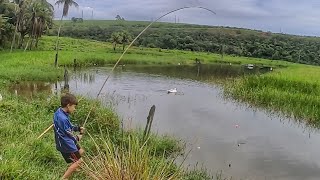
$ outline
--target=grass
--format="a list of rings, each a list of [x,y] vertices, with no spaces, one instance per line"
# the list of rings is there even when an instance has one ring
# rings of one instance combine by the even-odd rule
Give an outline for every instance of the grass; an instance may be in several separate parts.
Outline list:
[[[296,118],[298,120],[306,120],[309,126],[320,127],[320,95],[320,82],[318,78],[320,74],[320,67],[303,65],[292,65],[287,68],[282,70],[278,70],[274,73],[257,76],[250,76],[236,80],[231,84],[226,85],[226,93],[232,97],[241,101],[248,102],[253,105],[266,108],[270,110],[278,112],[283,115]]]
[[[156,151],[151,148],[147,148],[148,144],[144,142],[138,136],[132,135],[127,136],[127,143],[118,145],[114,144],[108,136],[99,141],[95,141],[97,152],[93,155],[89,156],[85,161],[84,170],[87,175],[93,179],[123,179],[127,180],[136,179],[182,179],[184,174],[181,168],[176,165],[174,159],[161,158],[165,156],[157,156]]]

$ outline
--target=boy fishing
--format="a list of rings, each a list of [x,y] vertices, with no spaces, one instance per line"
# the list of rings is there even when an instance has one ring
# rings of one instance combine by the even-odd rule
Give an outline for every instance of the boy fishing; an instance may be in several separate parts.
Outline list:
[[[75,111],[78,102],[75,96],[71,94],[66,94],[61,97],[61,106],[54,114],[54,129],[56,148],[60,152],[67,163],[71,163],[67,170],[63,175],[62,179],[68,179],[72,174],[75,171],[79,168],[82,161],[81,157],[84,151],[78,144],[81,139],[84,132],[84,127],[75,126],[71,123],[69,115]],[[75,135],[74,132],[80,132],[80,135]]]

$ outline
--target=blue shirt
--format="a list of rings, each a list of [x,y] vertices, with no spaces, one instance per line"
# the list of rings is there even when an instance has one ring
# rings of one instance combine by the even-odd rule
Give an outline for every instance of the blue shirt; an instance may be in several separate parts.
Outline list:
[[[73,131],[79,131],[79,128],[75,126],[74,127],[70,121],[69,114],[63,111],[60,107],[54,114],[54,119],[53,117],[54,125],[54,130],[56,147],[58,151],[66,153],[73,153],[78,151],[77,146],[76,147],[77,140],[76,136],[73,135]]]

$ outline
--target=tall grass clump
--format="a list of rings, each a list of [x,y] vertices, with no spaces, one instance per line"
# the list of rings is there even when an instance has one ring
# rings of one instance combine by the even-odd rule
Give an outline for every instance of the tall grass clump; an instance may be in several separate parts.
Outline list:
[[[127,144],[115,145],[109,136],[98,139],[91,138],[95,143],[96,153],[87,156],[84,161],[83,170],[88,177],[99,180],[106,179],[118,180],[153,179],[155,180],[160,179],[182,179],[183,175],[182,169],[175,164],[175,158],[165,158],[165,155],[161,156],[158,156],[155,149],[147,145],[147,141],[143,142],[140,137],[131,133],[127,138]]]

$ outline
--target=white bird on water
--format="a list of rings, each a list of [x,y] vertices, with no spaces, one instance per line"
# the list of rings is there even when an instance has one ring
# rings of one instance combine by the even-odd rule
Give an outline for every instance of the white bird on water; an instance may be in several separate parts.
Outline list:
[[[2,95],[0,93],[0,101],[4,100],[3,99]]]
[[[173,89],[167,90],[168,93],[177,93],[177,88],[175,88]]]

